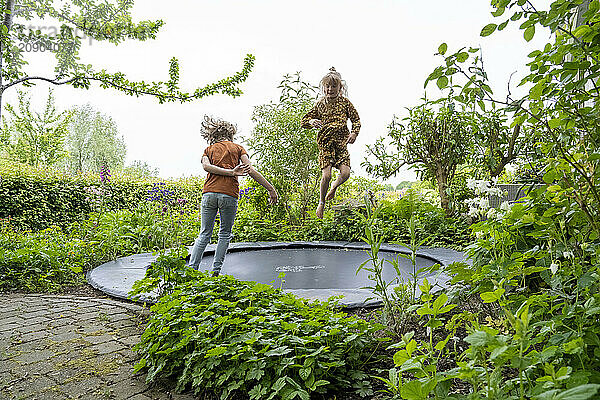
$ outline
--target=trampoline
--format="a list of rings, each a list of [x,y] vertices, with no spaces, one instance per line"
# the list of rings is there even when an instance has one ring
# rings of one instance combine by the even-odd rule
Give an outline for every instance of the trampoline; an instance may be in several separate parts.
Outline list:
[[[232,243],[224,262],[221,273],[233,276],[241,280],[270,284],[302,297],[323,300],[333,296],[343,296],[339,301],[341,307],[353,307],[376,306],[381,303],[366,286],[373,286],[373,281],[368,277],[371,273],[363,269],[357,273],[358,266],[370,259],[368,253],[369,247],[363,243],[335,242],[259,242],[257,243]],[[146,253],[118,259],[101,265],[88,273],[87,278],[91,285],[115,297],[126,298],[134,282],[143,277],[148,266],[156,259],[156,255]],[[464,254],[448,249],[433,248],[420,250],[417,255],[417,268],[429,267],[435,264],[447,265],[456,261],[464,261]],[[408,251],[400,246],[383,244],[380,249],[379,258],[390,261],[397,260],[401,274],[400,281],[408,281],[412,272],[412,265],[410,261],[398,255]],[[424,272],[419,277],[419,282],[426,278],[429,282],[443,288],[449,277],[436,272]],[[216,245],[210,245],[205,252],[199,270],[210,270]],[[397,277],[396,271],[389,262],[383,262],[383,279],[388,282],[395,282]],[[144,301],[155,301],[151,293]]]

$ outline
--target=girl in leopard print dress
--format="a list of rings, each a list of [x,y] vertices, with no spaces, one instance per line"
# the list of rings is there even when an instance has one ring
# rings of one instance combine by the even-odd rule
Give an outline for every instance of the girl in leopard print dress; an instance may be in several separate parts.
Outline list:
[[[317,137],[317,143],[319,151],[319,164],[322,171],[322,176],[320,184],[320,196],[316,214],[317,218],[322,218],[324,209],[325,201],[333,199],[337,188],[345,182],[350,176],[350,158],[347,145],[355,142],[360,129],[360,118],[352,103],[348,100],[346,83],[342,79],[340,74],[332,67],[329,72],[322,79],[319,86],[323,96],[302,119],[302,127],[306,129],[315,128],[319,129]],[[329,187],[331,179],[332,167],[339,169],[340,173],[330,189]],[[347,123],[348,119],[352,122],[352,128],[350,132]]]

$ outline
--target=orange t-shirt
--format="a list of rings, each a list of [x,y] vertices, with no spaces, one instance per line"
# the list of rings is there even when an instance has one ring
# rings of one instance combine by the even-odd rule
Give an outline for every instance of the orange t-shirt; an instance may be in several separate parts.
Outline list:
[[[210,146],[205,149],[203,156],[207,156],[212,164],[219,167],[229,169],[233,169],[240,163],[241,156],[248,153],[241,145],[228,141],[221,141]],[[236,198],[239,198],[239,184],[236,176],[228,176],[213,174],[209,173],[207,178],[203,187],[203,193],[213,192],[226,194]]]

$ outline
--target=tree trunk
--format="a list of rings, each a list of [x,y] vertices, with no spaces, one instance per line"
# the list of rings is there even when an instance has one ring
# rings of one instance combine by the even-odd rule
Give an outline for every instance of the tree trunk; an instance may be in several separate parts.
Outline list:
[[[3,24],[6,28],[7,33],[9,32],[12,26],[13,15],[14,15],[15,0],[6,0],[4,8],[5,12],[3,16]],[[2,112],[2,96],[4,91],[3,72],[3,66],[2,62],[4,53],[4,44],[2,40],[0,40],[0,129],[2,128],[1,124]]]
[[[442,209],[444,210],[447,217],[449,217],[452,215],[452,211],[450,208],[450,204],[449,197],[447,193],[448,183],[448,176],[445,170],[442,165],[436,165],[436,179],[438,186],[441,204]]]

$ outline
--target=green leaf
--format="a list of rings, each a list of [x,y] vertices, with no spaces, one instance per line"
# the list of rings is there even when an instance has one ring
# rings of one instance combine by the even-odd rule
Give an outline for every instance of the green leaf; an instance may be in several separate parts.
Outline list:
[[[406,400],[422,400],[426,399],[431,391],[435,385],[423,385],[423,383],[417,380],[413,380],[408,382],[407,382],[402,385],[401,394],[402,398]]]
[[[573,34],[575,37],[579,37],[583,36],[593,30],[590,27],[590,26],[584,24],[578,27],[574,30]]]
[[[448,47],[446,43],[441,43],[438,48],[438,52],[440,55],[444,55],[446,52]]]
[[[545,82],[542,80],[537,83],[531,88],[529,93],[532,100],[538,100],[540,99],[543,92],[543,90],[545,86]]]
[[[596,384],[586,384],[579,386],[566,390],[553,397],[557,400],[586,400],[591,398],[596,395],[596,394],[600,388],[600,385]]]
[[[486,332],[482,331],[477,331],[467,336],[464,340],[468,343],[476,347],[481,347],[485,346],[491,342],[493,338],[491,335]]]
[[[481,30],[480,36],[485,37],[491,35],[496,30],[497,26],[497,24],[491,23],[487,25]]]
[[[525,40],[529,42],[530,41],[533,39],[535,32],[535,25],[532,25],[527,28],[526,28],[524,32],[524,36]]]
[[[481,297],[485,304],[486,303],[490,303],[495,302],[500,300],[505,291],[506,290],[502,288],[496,289],[498,290],[487,292],[481,293]]]
[[[438,88],[442,89],[448,86],[448,79],[446,76],[442,76],[437,79],[436,83],[438,87]]]
[[[557,177],[557,174],[555,170],[554,169],[550,169],[544,174],[543,179],[543,181],[548,184],[549,184],[555,181]]]
[[[562,122],[563,121],[559,118],[554,118],[556,119],[550,119],[552,120],[548,121],[548,124],[550,128],[554,129],[560,126],[561,126]]]

